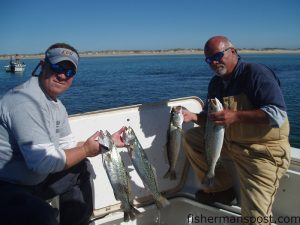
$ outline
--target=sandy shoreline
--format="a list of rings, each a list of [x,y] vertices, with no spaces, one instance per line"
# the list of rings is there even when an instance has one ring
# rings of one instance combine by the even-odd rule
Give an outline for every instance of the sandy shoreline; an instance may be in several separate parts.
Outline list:
[[[89,51],[79,52],[80,57],[96,57],[117,56],[136,56],[159,55],[185,55],[204,54],[203,50],[195,49],[187,49],[179,50],[176,49],[172,50],[128,50],[130,51],[123,50],[101,51]],[[300,49],[291,50],[287,49],[238,49],[238,54],[300,54]],[[44,59],[44,54],[18,54],[19,59]],[[11,56],[15,57],[15,54],[8,54],[6,55],[0,55],[0,60],[9,60]]]

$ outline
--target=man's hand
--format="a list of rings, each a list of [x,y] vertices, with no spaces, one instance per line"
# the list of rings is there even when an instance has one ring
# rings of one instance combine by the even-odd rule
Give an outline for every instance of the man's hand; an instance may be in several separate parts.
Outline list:
[[[101,153],[101,147],[98,141],[98,136],[99,138],[100,132],[98,131],[94,134],[84,142],[82,146],[85,151],[86,155],[86,157],[92,157],[96,156]],[[121,135],[125,130],[125,127],[122,127],[122,128],[113,134],[112,135],[112,139],[116,146],[119,147],[124,147],[125,145],[123,139]]]
[[[116,146],[119,147],[124,147],[125,145],[125,144],[121,135],[123,135],[121,134],[125,131],[125,127],[122,127],[122,128],[113,134],[112,135],[112,139]]]
[[[93,157],[98,155],[101,151],[100,145],[98,141],[98,139],[100,132],[98,131],[95,133],[84,142],[80,142],[76,147],[70,149],[66,149],[65,151],[66,157],[65,168],[63,169],[67,169],[75,165],[87,157]]]
[[[183,118],[184,116],[184,121],[185,123],[192,122],[196,122],[197,120],[197,116],[196,114],[191,112],[187,110],[182,110]]]
[[[230,125],[236,123],[260,124],[269,124],[269,120],[267,114],[263,111],[259,109],[255,110],[239,111],[234,111],[226,109],[225,110],[209,114],[209,119],[215,122],[215,124],[219,125],[223,125],[225,126]]]
[[[235,111],[225,109],[225,110],[220,111],[218,112],[210,113],[208,117],[210,120],[214,121],[215,124],[220,125],[226,126],[234,123],[238,122],[238,119],[237,112]]]
[[[99,142],[98,143],[98,139],[100,132],[98,131],[95,133],[90,137],[86,140],[82,146],[84,148],[86,155],[86,157],[93,157],[97,155],[101,152],[101,148]]]

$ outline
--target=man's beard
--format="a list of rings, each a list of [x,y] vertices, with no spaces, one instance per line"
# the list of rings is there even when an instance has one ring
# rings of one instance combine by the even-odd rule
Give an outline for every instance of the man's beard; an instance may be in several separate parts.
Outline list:
[[[222,77],[227,74],[227,67],[226,69],[225,65],[220,65],[215,69],[214,70],[217,76]]]

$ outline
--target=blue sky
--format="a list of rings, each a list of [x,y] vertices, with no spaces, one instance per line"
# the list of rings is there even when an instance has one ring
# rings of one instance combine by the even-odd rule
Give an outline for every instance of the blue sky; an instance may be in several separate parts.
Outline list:
[[[95,50],[144,50],[179,48],[202,48],[208,38],[215,35],[224,35],[229,37],[238,48],[265,48],[269,47],[288,48],[300,48],[300,0],[294,0],[194,0],[50,0],[46,1],[40,0],[0,0],[0,54],[31,53],[44,52],[47,47],[56,42],[66,42],[72,45],[80,51]]]

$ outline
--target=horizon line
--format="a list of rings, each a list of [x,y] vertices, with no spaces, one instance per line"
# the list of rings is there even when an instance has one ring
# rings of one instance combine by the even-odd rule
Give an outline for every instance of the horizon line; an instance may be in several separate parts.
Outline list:
[[[185,55],[204,54],[204,50],[200,48],[175,48],[173,49],[147,50],[98,50],[78,51],[80,57],[92,57],[113,56],[118,56],[153,55]],[[258,54],[271,53],[275,54],[286,53],[300,53],[300,48],[291,49],[289,48],[236,48],[239,53],[244,54],[253,54],[257,53]],[[44,58],[44,53],[23,53],[19,54],[0,54],[0,60],[6,60],[10,58],[19,58],[19,59],[23,58],[27,59],[40,58]]]

